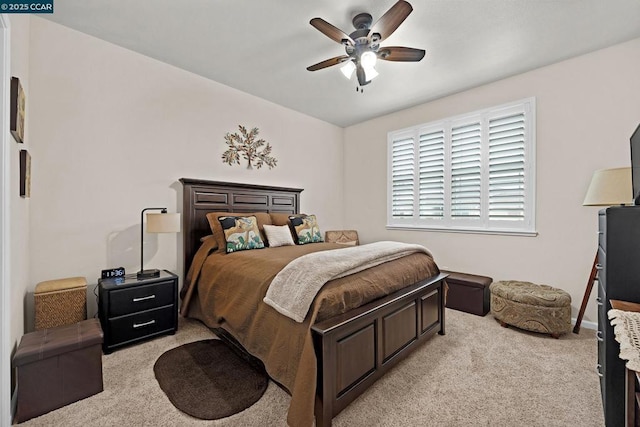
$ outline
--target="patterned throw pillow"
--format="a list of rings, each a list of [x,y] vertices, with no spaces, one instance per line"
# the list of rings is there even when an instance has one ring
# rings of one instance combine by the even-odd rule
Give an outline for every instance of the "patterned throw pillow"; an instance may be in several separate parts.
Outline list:
[[[229,253],[243,250],[264,248],[265,247],[261,237],[255,216],[242,217],[228,216],[222,216],[218,218],[221,225],[226,241],[226,252]]]
[[[311,243],[323,242],[323,238],[318,225],[315,215],[304,215],[302,216],[290,216],[289,218],[297,236],[298,242],[299,245]]]

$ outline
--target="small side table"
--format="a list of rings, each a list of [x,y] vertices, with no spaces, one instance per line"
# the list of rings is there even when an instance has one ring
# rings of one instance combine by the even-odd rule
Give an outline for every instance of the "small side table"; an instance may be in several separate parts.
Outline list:
[[[625,427],[636,427],[640,426],[640,372],[630,369],[625,366]],[[610,300],[611,308],[618,310],[631,312],[640,313],[640,304],[618,300]]]
[[[139,279],[134,275],[123,278],[102,279],[98,281],[99,293],[99,316],[104,334],[103,351],[107,354],[122,346],[164,334],[173,334],[177,331],[178,321],[178,276],[168,270],[162,270],[159,277]]]

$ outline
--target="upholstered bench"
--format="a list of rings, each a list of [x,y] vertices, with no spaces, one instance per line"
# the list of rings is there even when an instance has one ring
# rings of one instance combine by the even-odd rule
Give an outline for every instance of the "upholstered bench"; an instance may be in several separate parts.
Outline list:
[[[490,310],[490,292],[489,287],[493,280],[489,277],[471,274],[447,271],[442,270],[442,273],[448,274],[446,281],[449,287],[446,302],[446,307],[465,312],[481,316],[485,316]]]
[[[571,330],[571,297],[567,292],[550,286],[518,281],[501,281],[493,283],[490,287],[491,297],[491,312],[504,328],[511,325],[525,330],[550,334],[554,339]]]
[[[23,336],[13,359],[17,372],[17,399],[16,422],[22,422],[103,391],[102,360],[102,347],[103,335],[99,321],[93,318],[74,324],[28,333]]]
[[[359,245],[358,231],[354,230],[333,230],[325,232],[325,242],[343,244],[343,245],[354,246]]]

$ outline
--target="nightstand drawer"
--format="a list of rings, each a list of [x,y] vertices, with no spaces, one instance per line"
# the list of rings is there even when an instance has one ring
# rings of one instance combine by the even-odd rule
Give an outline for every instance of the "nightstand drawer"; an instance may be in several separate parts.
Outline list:
[[[118,290],[114,290],[109,293],[109,309],[108,316],[109,318],[138,312],[164,306],[169,305],[174,303],[174,281],[169,280],[152,284],[135,286]]]
[[[124,343],[153,335],[159,333],[175,330],[175,307],[172,305],[129,315],[111,319],[109,320],[110,330],[111,331],[110,344],[115,345]]]

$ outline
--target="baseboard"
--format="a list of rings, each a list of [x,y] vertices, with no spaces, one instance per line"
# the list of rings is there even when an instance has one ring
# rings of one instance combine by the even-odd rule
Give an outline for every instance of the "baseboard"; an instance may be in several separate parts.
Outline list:
[[[593,330],[597,330],[597,324],[596,322],[584,321],[584,319],[581,323],[580,327],[583,328]],[[572,318],[572,323],[574,326],[576,322],[576,318]]]

